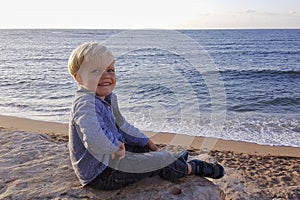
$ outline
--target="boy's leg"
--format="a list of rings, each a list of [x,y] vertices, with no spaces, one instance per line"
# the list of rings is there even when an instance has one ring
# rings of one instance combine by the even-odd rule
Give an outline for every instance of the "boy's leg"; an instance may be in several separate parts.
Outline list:
[[[162,178],[168,180],[174,180],[178,178],[183,177],[187,175],[187,164],[183,157],[175,158],[173,155],[166,151],[162,151],[146,153],[132,153],[127,151],[125,157],[121,161],[115,160],[110,161],[110,166],[95,179],[90,185],[95,188],[108,190],[121,188],[129,184],[134,183],[144,178],[153,176],[158,175]]]
[[[126,151],[132,152],[135,153],[143,153],[150,152],[150,148],[149,150],[148,146],[145,146],[143,147],[130,145],[125,143],[125,147]]]
[[[162,150],[160,151],[155,151],[143,153],[134,153],[127,151],[126,152],[126,156],[121,160],[115,159],[110,161],[109,166],[114,169],[125,172],[132,173],[145,173],[163,169],[164,168],[174,163],[178,158],[174,157],[171,153],[167,151]],[[188,165],[187,164],[184,159],[181,159],[184,165]]]
[[[179,178],[180,178],[184,177],[188,175],[188,164],[184,158],[185,157],[179,157],[178,159],[169,165],[165,167],[160,170],[159,175],[160,177],[166,180],[173,181]]]
[[[136,182],[147,177],[151,177],[157,175],[157,172],[139,173],[129,173],[113,169],[114,168],[107,167],[102,173],[89,184],[92,187],[96,189],[105,190],[112,190],[119,189],[123,187]]]
[[[166,163],[166,166],[160,169],[157,170],[159,171],[155,173],[155,175],[157,174],[162,178],[168,180],[173,180],[178,178],[183,177],[187,175],[187,162],[186,162],[188,154],[188,151],[186,151],[178,158],[173,157],[172,156],[168,151],[167,153],[167,157],[171,157],[173,158],[167,162],[169,162],[170,163]],[[148,146],[142,147],[125,144],[126,148],[126,151],[137,153],[143,153],[150,152],[150,148],[149,150]],[[150,161],[151,163],[153,162],[151,161]]]

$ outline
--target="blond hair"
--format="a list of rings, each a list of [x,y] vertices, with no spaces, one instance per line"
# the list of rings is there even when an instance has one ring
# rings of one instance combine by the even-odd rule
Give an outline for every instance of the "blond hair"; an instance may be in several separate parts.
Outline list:
[[[90,43],[85,43],[79,46],[75,49],[72,52],[69,58],[68,63],[68,69],[69,73],[73,76],[77,73],[80,68],[80,67],[84,61],[88,62],[89,60],[95,57],[103,57],[108,56],[113,57],[113,56],[110,50],[106,47],[96,42],[88,42]]]

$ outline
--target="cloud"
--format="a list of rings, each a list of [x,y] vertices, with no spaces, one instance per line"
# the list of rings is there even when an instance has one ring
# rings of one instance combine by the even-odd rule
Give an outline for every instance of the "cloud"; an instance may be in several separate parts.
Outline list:
[[[248,13],[246,14],[252,13],[256,13],[258,11],[249,9],[244,11],[242,12],[244,13]]]
[[[297,12],[295,11],[289,11],[288,14],[291,15],[297,15]]]
[[[239,12],[234,13],[237,14],[254,15],[267,15],[271,16],[274,15],[272,16],[276,15],[280,15],[280,13],[270,12],[263,12],[255,10],[249,9],[247,10],[241,11]]]
[[[262,15],[275,16],[282,15],[282,13],[268,12],[263,12],[261,13]]]

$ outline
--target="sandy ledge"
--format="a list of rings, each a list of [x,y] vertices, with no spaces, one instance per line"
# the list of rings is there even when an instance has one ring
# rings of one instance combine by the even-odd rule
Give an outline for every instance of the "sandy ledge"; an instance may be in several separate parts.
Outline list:
[[[300,199],[300,148],[292,147],[260,145],[251,143],[199,137],[193,137],[168,133],[160,133],[146,132],[147,135],[163,148],[178,148],[178,145],[185,146],[190,152],[191,158],[198,157],[204,160],[221,162],[226,168],[227,175],[219,180],[210,180],[225,193],[227,199]],[[32,156],[32,152],[37,152],[50,148],[53,152],[49,154],[49,158],[43,157],[39,154],[35,156],[43,162],[47,163],[54,153],[58,155],[64,152],[62,160],[67,161],[60,168],[71,173],[69,174],[62,173],[70,179],[71,190],[66,187],[57,188],[55,183],[48,183],[45,177],[40,180],[36,176],[33,183],[40,184],[41,180],[44,185],[50,184],[54,191],[46,190],[51,194],[56,195],[55,190],[59,191],[63,194],[67,193],[71,191],[72,195],[77,194],[79,190],[81,195],[86,195],[86,191],[79,187],[68,161],[66,141],[67,143],[68,138],[67,134],[68,130],[68,124],[40,121],[0,115],[0,131],[3,137],[1,140],[1,148],[4,150],[0,152],[1,164],[0,168],[1,176],[5,181],[0,183],[0,195],[14,195],[14,190],[21,189],[21,194],[32,189],[28,188],[30,184],[30,177],[24,177],[24,180],[18,179],[19,175],[15,174],[10,175],[9,171],[20,172],[20,177],[24,175],[24,170],[28,170],[32,173],[42,171],[49,164],[43,165],[38,168],[39,164],[28,160],[26,165],[30,169],[20,168],[26,166],[23,164],[16,164],[16,160],[10,156],[11,150],[16,151],[13,155],[21,155],[20,159],[24,155]],[[32,137],[33,141],[28,144],[32,151],[24,152],[22,145],[28,141],[27,137]],[[40,142],[35,140],[40,137],[47,140],[47,143],[41,143],[40,146],[33,146]],[[19,138],[21,144],[14,140],[13,135]],[[49,174],[53,169],[47,168]],[[52,137],[45,137],[46,134]],[[19,148],[20,152],[15,150]],[[93,195],[96,193],[88,193]],[[37,135],[38,137],[30,136]]]

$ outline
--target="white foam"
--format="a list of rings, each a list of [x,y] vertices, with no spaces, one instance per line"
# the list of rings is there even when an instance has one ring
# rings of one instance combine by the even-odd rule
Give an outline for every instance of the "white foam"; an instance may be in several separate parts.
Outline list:
[[[298,139],[300,136],[300,115],[269,114],[251,113],[228,113],[226,119],[222,132],[210,132],[211,126],[210,116],[208,114],[204,114],[199,118],[192,118],[187,119],[175,118],[167,118],[162,115],[157,115],[150,118],[146,115],[142,113],[133,116],[132,113],[124,113],[128,120],[129,121],[142,130],[146,130],[158,132],[164,132],[185,134],[195,136],[202,136],[220,138],[228,140],[246,141],[261,144],[273,145],[278,146],[278,145],[300,147],[300,140]]]

